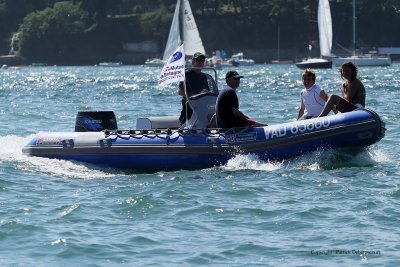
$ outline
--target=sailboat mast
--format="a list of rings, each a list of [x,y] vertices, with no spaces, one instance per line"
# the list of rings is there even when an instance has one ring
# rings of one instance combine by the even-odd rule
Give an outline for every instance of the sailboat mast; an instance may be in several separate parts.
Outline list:
[[[355,57],[356,51],[356,28],[355,26],[356,22],[355,5],[355,0],[353,0],[353,54]]]
[[[277,42],[278,48],[278,60],[280,60],[280,26],[278,26],[278,44]]]
[[[180,35],[181,39],[184,44],[184,48],[186,52],[186,50],[185,45],[186,47],[185,40],[185,21],[184,22],[185,14],[185,0],[182,0],[180,4],[179,18],[180,28]]]

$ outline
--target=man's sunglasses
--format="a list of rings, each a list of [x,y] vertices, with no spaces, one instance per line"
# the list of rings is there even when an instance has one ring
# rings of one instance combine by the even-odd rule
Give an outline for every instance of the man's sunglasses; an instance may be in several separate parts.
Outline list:
[[[206,60],[204,59],[195,59],[195,61],[200,62],[204,62]]]

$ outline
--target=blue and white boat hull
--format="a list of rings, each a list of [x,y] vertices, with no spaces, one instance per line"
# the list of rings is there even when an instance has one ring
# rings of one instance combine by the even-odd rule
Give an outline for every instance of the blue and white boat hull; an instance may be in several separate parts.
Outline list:
[[[156,129],[148,130],[107,130],[99,132],[49,132],[37,134],[23,149],[24,154],[32,156],[70,160],[74,160],[107,167],[151,171],[207,168],[224,164],[231,158],[238,154],[256,154],[261,160],[279,160],[293,157],[320,149],[328,149],[345,148],[358,149],[366,147],[379,141],[384,135],[386,129],[384,124],[376,113],[370,110],[364,109],[346,113],[308,120],[296,121],[263,127],[230,129],[224,132],[218,129],[196,130],[191,131],[183,130]]]

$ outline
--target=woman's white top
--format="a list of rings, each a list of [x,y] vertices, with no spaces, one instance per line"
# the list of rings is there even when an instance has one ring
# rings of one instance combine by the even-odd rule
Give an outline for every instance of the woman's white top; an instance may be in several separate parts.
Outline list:
[[[303,89],[301,92],[301,100],[304,104],[305,108],[304,112],[303,117],[314,117],[319,115],[322,111],[325,104],[325,100],[323,100],[320,96],[321,89],[319,85],[315,84],[314,85],[307,89]]]

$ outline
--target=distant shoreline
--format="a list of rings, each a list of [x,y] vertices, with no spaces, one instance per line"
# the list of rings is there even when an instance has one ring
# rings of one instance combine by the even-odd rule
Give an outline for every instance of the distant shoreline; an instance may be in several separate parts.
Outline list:
[[[0,68],[2,65],[13,66],[27,66],[36,64],[42,66],[46,65],[51,66],[93,66],[97,65],[101,62],[106,62],[100,60],[98,62],[88,63],[78,63],[80,62],[66,64],[62,62],[58,62],[58,63],[54,61],[50,62],[39,62],[31,61],[22,56],[12,55],[0,55]],[[157,57],[157,55],[152,56],[147,54],[119,54],[115,60],[108,60],[107,62],[122,62],[122,65],[144,65],[145,60],[148,58]],[[253,51],[253,53],[250,52],[246,53],[250,55],[247,57],[255,60],[256,64],[270,64],[273,60],[277,60],[274,57],[274,51],[265,50],[263,51]],[[392,55],[391,57],[393,63],[400,63],[400,57],[397,55]],[[295,63],[296,61],[296,56],[288,56],[284,58],[291,60]],[[297,59],[303,58],[298,56]]]

